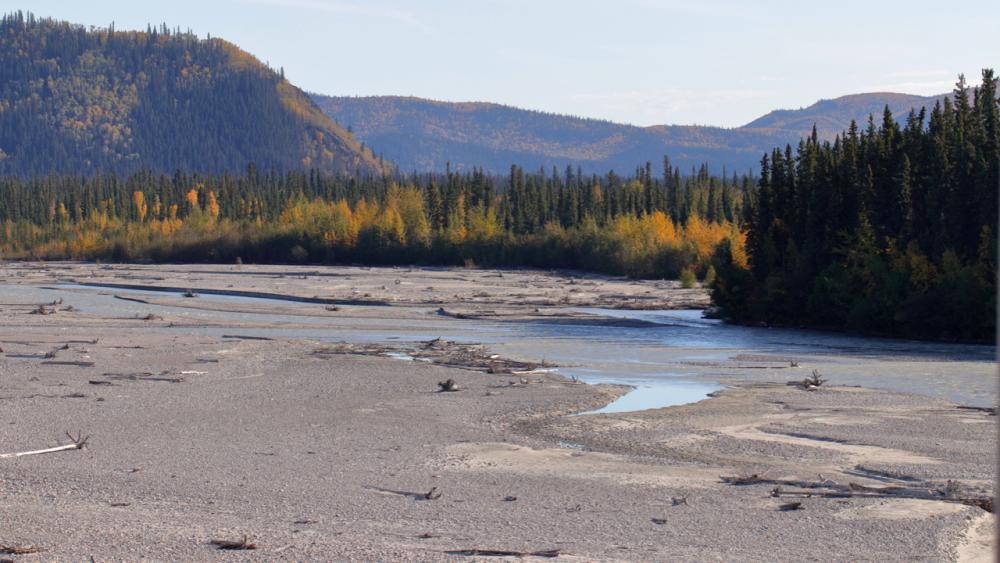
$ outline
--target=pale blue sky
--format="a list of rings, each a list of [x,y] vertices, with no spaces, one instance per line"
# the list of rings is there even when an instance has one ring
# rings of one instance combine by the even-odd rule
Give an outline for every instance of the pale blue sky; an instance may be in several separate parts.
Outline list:
[[[933,95],[950,90],[959,71],[974,79],[985,65],[1000,69],[1000,0],[965,0],[961,2],[842,0],[836,2],[708,0],[433,0],[414,2],[395,0],[37,0],[22,3],[0,0],[0,11],[24,10],[88,25],[140,28],[160,22],[231,40],[273,66],[283,66],[287,77],[303,89],[333,95],[410,95],[454,101],[492,101],[528,108],[644,125],[669,123],[738,126],[774,108],[798,108],[824,98],[865,91],[893,91]]]

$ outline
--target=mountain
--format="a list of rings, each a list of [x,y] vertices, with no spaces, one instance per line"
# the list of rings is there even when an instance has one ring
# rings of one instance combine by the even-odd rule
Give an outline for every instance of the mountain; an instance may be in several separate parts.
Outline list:
[[[19,175],[58,173],[90,174],[99,171],[128,172],[144,168],[161,172],[186,171],[244,171],[252,161],[261,169],[317,168],[329,172],[378,171],[379,160],[317,108],[311,99],[273,70],[231,43],[216,38],[204,39],[162,27],[139,32],[87,28],[18,12],[0,19],[0,173]]]
[[[319,107],[337,123],[352,130],[358,138],[406,171],[441,171],[450,163],[453,169],[462,170],[477,166],[491,172],[505,172],[515,163],[527,168],[578,166],[589,172],[603,173],[611,169],[627,174],[646,161],[658,163],[666,153],[674,164],[686,170],[708,161],[714,171],[756,172],[762,155],[774,147],[797,143],[816,123],[821,136],[829,139],[848,128],[851,118],[863,123],[873,112],[879,120],[885,104],[900,118],[913,107],[932,104],[937,99],[901,94],[874,93],[824,100],[803,109],[774,111],[740,128],[667,125],[641,127],[520,109],[491,103],[449,103],[410,97],[334,97],[310,94]]]
[[[850,95],[828,100],[822,100],[806,108],[795,110],[775,110],[745,125],[742,129],[774,129],[799,132],[803,134],[810,132],[814,123],[820,137],[830,139],[847,129],[851,120],[858,121],[860,127],[870,114],[880,122],[883,110],[887,104],[894,115],[902,120],[911,108],[930,107],[945,96],[921,96],[896,93],[880,92]]]

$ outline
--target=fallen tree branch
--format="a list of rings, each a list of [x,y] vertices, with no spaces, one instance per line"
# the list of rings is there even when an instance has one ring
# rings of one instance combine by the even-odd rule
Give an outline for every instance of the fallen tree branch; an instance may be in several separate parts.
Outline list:
[[[449,555],[466,556],[503,557],[526,557],[557,558],[560,554],[560,550],[544,550],[527,552],[521,551],[505,550],[483,549],[475,549],[470,549],[454,550],[446,552]]]
[[[830,498],[887,498],[929,500],[961,504],[977,507],[991,513],[994,511],[994,498],[990,496],[961,496],[961,487],[956,481],[950,481],[943,487],[937,484],[926,482],[903,486],[874,487],[862,485],[853,482],[843,485],[830,480],[818,481],[810,481],[779,479],[769,479],[756,474],[748,476],[721,477],[722,482],[737,486],[764,484],[775,486],[771,493],[771,497]],[[785,486],[796,487],[801,490],[784,490]]]
[[[211,544],[222,550],[255,550],[259,547],[254,543],[249,541],[248,536],[243,536],[241,540],[236,541],[226,540],[211,540]]]
[[[39,553],[46,551],[46,549],[41,547],[31,546],[1,545],[0,546],[0,554],[9,555],[23,555]]]
[[[137,298],[121,296],[122,295],[114,295],[114,298],[122,300],[144,304],[150,304],[149,301]]]
[[[438,382],[439,392],[456,392],[461,390],[460,386],[452,379],[448,379],[442,382]]]
[[[272,341],[274,338],[254,336],[240,335],[222,335],[222,338],[231,339],[247,340],[268,341]]]
[[[47,449],[0,454],[0,459],[5,459],[59,452],[62,451],[83,449],[90,436],[83,436],[79,434],[75,437],[67,432],[66,434],[70,439],[72,443]]]
[[[87,367],[91,367],[95,365],[95,363],[90,361],[65,361],[51,360],[41,362],[41,364],[46,365],[63,365],[68,366]]]

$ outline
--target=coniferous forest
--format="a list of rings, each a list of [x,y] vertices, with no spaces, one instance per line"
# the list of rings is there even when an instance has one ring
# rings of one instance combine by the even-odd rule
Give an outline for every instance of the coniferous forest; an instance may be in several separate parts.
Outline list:
[[[833,142],[819,143],[815,135],[800,142],[797,148],[776,149],[763,158],[757,188],[751,191],[746,221],[748,269],[735,262],[724,244],[713,259],[718,274],[713,299],[735,320],[841,328],[870,333],[962,340],[992,340],[995,331],[998,193],[1000,189],[1000,117],[998,113],[997,77],[986,69],[979,87],[970,90],[961,79],[951,100],[906,116],[901,125],[887,109],[879,123],[872,119],[862,129],[855,125]]]
[[[723,240],[729,240],[737,263],[743,263],[744,236],[739,227],[750,178],[721,178],[710,175],[706,166],[693,176],[684,177],[665,160],[663,172],[655,175],[648,164],[632,177],[583,175],[573,170],[527,173],[515,166],[507,177],[494,177],[479,172],[418,175],[410,177],[332,176],[316,172],[261,172],[252,164],[244,175],[157,175],[146,171],[131,175],[61,176],[28,179],[0,178],[0,254],[7,257],[179,261],[234,261],[275,262],[467,264],[572,268],[635,276],[676,278],[685,270],[707,276],[712,250]]]
[[[170,173],[178,169],[206,172],[240,171],[251,161],[263,167],[285,170],[309,168],[345,173],[378,171],[379,160],[321,112],[307,96],[284,79],[283,71],[273,70],[234,45],[218,38],[200,39],[191,33],[155,26],[141,32],[89,28],[17,12],[0,20],[0,174],[23,175],[66,173],[93,174],[103,172],[129,173],[147,169]]]
[[[986,69],[976,89],[960,81],[952,97],[901,118],[888,111],[825,142],[815,131],[795,147],[776,148],[762,158],[759,177],[710,174],[709,163],[695,170],[647,164],[628,175],[583,173],[579,168],[488,173],[482,169],[402,174],[340,128],[286,78],[228,42],[159,27],[140,32],[92,29],[16,12],[0,22],[0,258],[292,262],[522,266],[577,269],[641,277],[704,279],[722,313],[734,321],[809,326],[925,338],[984,340],[994,335],[1000,142],[996,76]]]

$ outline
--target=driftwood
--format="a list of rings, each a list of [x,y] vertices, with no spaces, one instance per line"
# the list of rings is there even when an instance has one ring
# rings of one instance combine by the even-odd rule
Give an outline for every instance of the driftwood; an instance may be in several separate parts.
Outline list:
[[[799,381],[790,381],[786,384],[792,386],[797,386],[807,391],[811,391],[824,385],[827,381],[825,378],[822,378],[818,370],[813,370],[811,376]]]
[[[180,383],[184,381],[184,377],[169,377],[165,376],[170,372],[165,372],[159,376],[155,376],[149,372],[145,372],[141,373],[104,373],[103,376],[109,379],[114,380],[143,381],[153,381],[173,383]]]
[[[210,544],[221,550],[255,550],[259,547],[254,543],[250,542],[247,536],[243,536],[242,539],[236,541],[226,540],[211,540]]]
[[[995,407],[961,406],[956,407],[961,410],[966,410],[980,412],[994,416],[998,415],[997,414],[997,408]]]
[[[438,383],[439,388],[439,392],[456,392],[461,390],[460,386],[452,379],[448,379]]]
[[[556,549],[552,550],[528,551],[501,550],[487,549],[463,549],[459,550],[446,551],[447,555],[460,556],[504,557],[526,557],[557,558],[560,554],[560,550]]]
[[[95,365],[95,363],[90,361],[62,361],[50,360],[41,362],[41,364],[46,365],[62,365],[82,367],[91,367]]]
[[[457,319],[467,319],[471,318],[469,315],[461,313],[447,311],[447,310],[443,308],[439,308],[436,313],[436,314],[440,316],[444,316]]]
[[[75,437],[67,432],[66,435],[71,440],[70,444],[39,450],[0,454],[0,459],[5,459],[59,452],[63,451],[83,449],[88,441],[89,436],[83,436],[79,434]]]
[[[0,545],[0,554],[9,555],[23,555],[39,553],[46,551],[46,549],[41,547],[31,546],[4,545]]]
[[[149,304],[149,301],[143,299],[118,295],[117,294],[113,296],[116,299],[145,304]]]
[[[418,492],[406,491],[374,486],[366,486],[363,488],[381,493],[411,498],[416,501],[435,500],[440,498],[442,494],[438,487],[433,487],[427,492]]]
[[[950,480],[943,486],[929,482],[881,487],[872,487],[850,482],[844,486],[831,480],[813,481],[782,479],[768,479],[756,474],[749,476],[721,477],[722,482],[738,486],[761,484],[774,485],[770,496],[777,498],[781,497],[820,498],[889,498],[929,500],[961,504],[978,507],[990,513],[994,511],[994,498],[990,496],[964,495],[960,483]],[[794,487],[799,490],[788,490],[783,487]]]
[[[374,356],[405,357],[409,359],[428,362],[443,366],[499,374],[509,374],[513,372],[542,373],[541,367],[554,367],[547,363],[534,363],[508,359],[489,353],[482,345],[458,343],[438,338],[420,343],[415,347],[402,345],[336,343],[314,350],[312,354],[322,357],[337,354],[345,354]]]
[[[223,335],[222,338],[246,340],[273,341],[273,338],[265,337],[254,336],[238,335]]]
[[[745,485],[765,483],[769,482],[768,480],[764,479],[758,474],[753,474],[749,475],[729,476],[721,476],[720,480],[724,483],[735,485]]]

